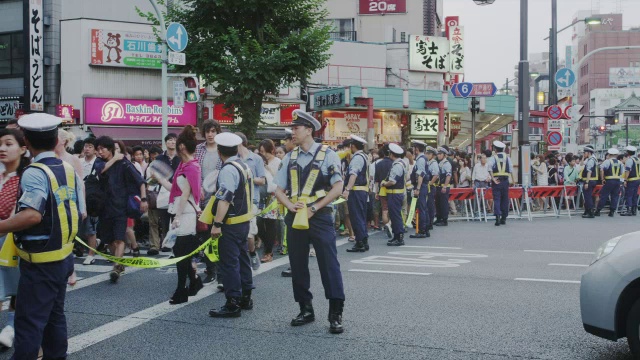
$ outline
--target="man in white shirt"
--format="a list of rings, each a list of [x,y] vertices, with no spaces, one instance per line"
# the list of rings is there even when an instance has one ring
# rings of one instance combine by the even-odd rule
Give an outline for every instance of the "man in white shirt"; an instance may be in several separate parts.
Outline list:
[[[487,188],[491,179],[488,168],[487,163],[487,158],[486,154],[480,154],[480,161],[475,164],[472,175],[472,179],[474,188]]]
[[[81,160],[83,171],[82,178],[85,179],[92,171],[97,158],[96,156],[95,141],[96,139],[92,137],[88,137],[84,142],[83,152],[84,156]],[[82,233],[90,247],[95,249],[98,245],[98,241],[96,236],[97,232],[97,226],[99,220],[97,216],[88,216],[82,223]],[[82,265],[91,265],[95,262],[93,250],[89,250],[89,253]]]

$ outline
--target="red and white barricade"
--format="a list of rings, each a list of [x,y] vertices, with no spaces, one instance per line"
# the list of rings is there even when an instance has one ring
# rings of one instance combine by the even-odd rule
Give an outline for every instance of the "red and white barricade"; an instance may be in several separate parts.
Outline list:
[[[552,211],[548,213],[546,209],[542,209],[542,213],[531,213],[531,202],[526,200],[526,204],[531,217],[559,217],[560,215],[557,204],[556,203],[555,198],[560,198],[564,192],[564,186],[536,186],[528,189],[528,199],[542,199],[547,198],[547,202],[551,203]],[[543,207],[547,207],[545,203],[543,203]]]
[[[449,221],[462,220],[475,220],[474,209],[473,203],[476,198],[476,192],[471,188],[451,188],[449,200],[459,201],[464,205],[464,210],[461,210],[459,215],[453,216],[449,215]]]
[[[523,197],[527,198],[526,197],[526,193],[522,187],[510,187],[509,192],[510,210],[508,218],[511,219],[521,219],[526,218],[531,221],[530,213],[527,208],[527,214],[525,215],[523,214],[521,205]],[[485,222],[489,221],[488,220],[487,210],[488,204],[488,200],[493,200],[493,194],[491,188],[484,189],[477,189],[481,196],[480,207]]]

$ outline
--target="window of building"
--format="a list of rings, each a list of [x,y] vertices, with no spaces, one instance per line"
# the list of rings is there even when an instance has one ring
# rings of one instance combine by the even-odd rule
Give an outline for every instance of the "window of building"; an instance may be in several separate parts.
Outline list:
[[[407,32],[401,32],[400,37],[400,42],[407,42],[406,33]]]
[[[357,40],[356,36],[354,20],[353,18],[349,19],[329,19],[325,20],[329,26],[333,29],[330,31],[331,39],[338,40],[353,41]]]
[[[0,76],[6,77],[7,76],[20,75],[24,74],[24,49],[22,36],[22,32],[16,33],[0,34]]]

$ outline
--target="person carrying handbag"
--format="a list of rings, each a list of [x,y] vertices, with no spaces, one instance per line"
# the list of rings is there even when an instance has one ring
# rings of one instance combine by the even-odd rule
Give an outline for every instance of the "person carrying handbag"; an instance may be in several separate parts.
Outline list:
[[[172,183],[156,174],[158,182],[166,189],[170,189],[169,204],[169,212],[172,216],[171,229],[177,229],[177,237],[173,250],[175,257],[181,257],[189,254],[199,247],[200,243],[196,235],[196,230],[198,221],[197,215],[200,211],[199,207],[201,183],[201,169],[198,161],[194,157],[196,146],[196,139],[193,127],[189,125],[184,128],[177,139],[177,152],[181,159],[181,163],[174,174]],[[177,262],[178,282],[177,287],[169,302],[171,305],[184,303],[188,301],[188,296],[195,296],[203,286],[202,281],[195,271],[190,257]],[[189,287],[185,284],[189,277]]]

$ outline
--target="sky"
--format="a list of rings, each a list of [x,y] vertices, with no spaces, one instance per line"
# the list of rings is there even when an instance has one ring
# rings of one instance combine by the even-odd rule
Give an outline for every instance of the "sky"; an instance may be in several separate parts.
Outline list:
[[[520,0],[496,0],[494,4],[485,6],[478,6],[471,0],[444,0],[444,16],[460,16],[460,25],[465,27],[465,68],[465,81],[474,82],[493,82],[504,85],[506,78],[514,79],[515,66],[519,63],[520,45]],[[551,25],[551,0],[529,0],[529,54],[548,51],[549,43],[544,38],[548,36]],[[558,30],[571,24],[577,11],[592,9],[592,3],[597,10],[599,4],[600,13],[615,13],[617,0],[558,0]],[[640,0],[620,0],[623,16],[623,29],[640,26]],[[558,47],[559,53],[563,59],[565,46],[571,45],[572,27],[558,34]]]

